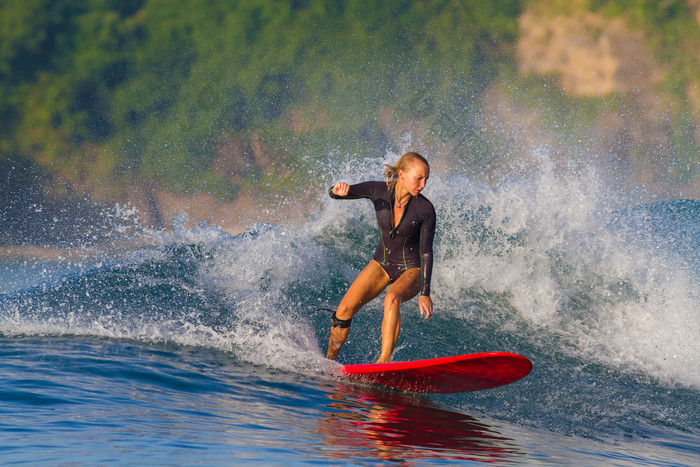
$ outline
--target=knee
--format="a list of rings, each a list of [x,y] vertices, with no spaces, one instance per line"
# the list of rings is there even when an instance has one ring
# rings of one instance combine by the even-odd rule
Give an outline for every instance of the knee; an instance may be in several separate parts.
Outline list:
[[[394,292],[390,291],[388,291],[385,296],[384,303],[385,307],[392,307],[390,306],[400,305],[402,301],[402,299],[400,295]]]
[[[350,307],[343,303],[341,303],[338,307],[335,313],[335,316],[339,319],[343,320],[347,320],[351,319],[354,315],[354,310],[350,308]]]

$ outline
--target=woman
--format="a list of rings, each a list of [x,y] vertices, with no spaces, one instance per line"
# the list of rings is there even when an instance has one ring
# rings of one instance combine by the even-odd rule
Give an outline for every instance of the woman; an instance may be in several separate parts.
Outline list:
[[[421,194],[429,177],[429,165],[426,159],[418,153],[408,151],[392,166],[386,165],[384,170],[385,182],[375,181],[349,185],[340,181],[328,192],[333,199],[350,199],[367,198],[373,202],[380,231],[380,239],[374,257],[355,280],[346,293],[331,320],[331,330],[327,355],[328,359],[335,360],[348,335],[352,317],[366,304],[388,287],[384,303],[384,315],[382,325],[382,344],[381,353],[377,363],[389,362],[397,341],[400,328],[400,304],[420,294],[418,302],[421,315],[426,319],[432,316],[433,308],[430,296],[430,282],[433,262],[432,247],[436,221],[435,211],[430,201]]]

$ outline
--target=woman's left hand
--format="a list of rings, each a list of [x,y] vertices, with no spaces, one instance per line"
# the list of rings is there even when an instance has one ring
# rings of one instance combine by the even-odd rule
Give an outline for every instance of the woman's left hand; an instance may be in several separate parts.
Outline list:
[[[419,298],[419,309],[422,316],[426,319],[432,316],[433,312],[433,304],[431,298],[428,296],[421,295]]]

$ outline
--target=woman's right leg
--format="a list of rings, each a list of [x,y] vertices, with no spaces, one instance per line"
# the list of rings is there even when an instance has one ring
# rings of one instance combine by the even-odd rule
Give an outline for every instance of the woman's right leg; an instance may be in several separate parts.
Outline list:
[[[390,283],[389,276],[377,261],[371,260],[351,285],[338,307],[335,314],[338,321],[348,321],[359,311],[362,306],[378,296]],[[334,324],[331,329],[326,359],[335,360],[349,333],[349,323],[344,327]]]

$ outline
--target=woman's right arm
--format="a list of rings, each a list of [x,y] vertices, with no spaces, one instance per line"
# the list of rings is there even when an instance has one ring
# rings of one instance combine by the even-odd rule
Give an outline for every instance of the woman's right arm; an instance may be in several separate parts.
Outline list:
[[[351,199],[368,198],[373,199],[376,190],[377,182],[368,182],[362,182],[357,184],[351,185],[341,181],[328,190],[331,198],[338,199]]]

